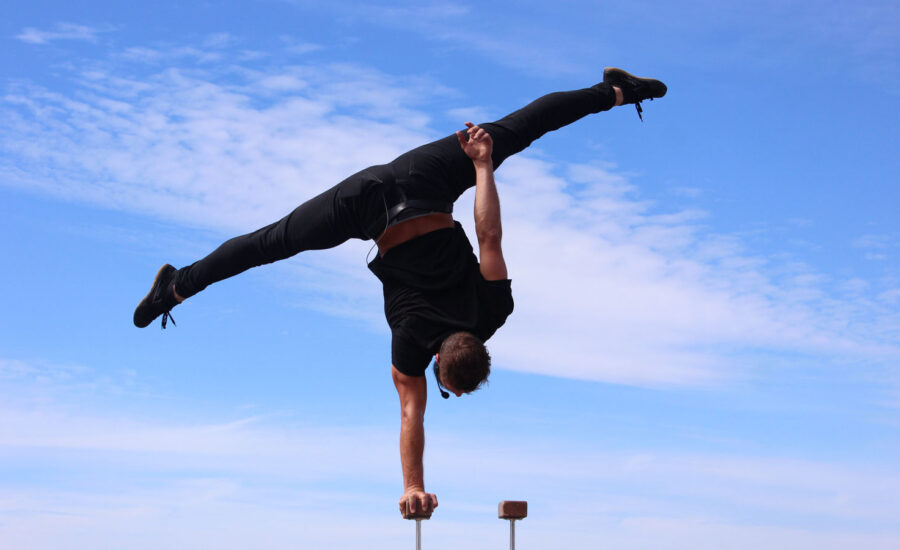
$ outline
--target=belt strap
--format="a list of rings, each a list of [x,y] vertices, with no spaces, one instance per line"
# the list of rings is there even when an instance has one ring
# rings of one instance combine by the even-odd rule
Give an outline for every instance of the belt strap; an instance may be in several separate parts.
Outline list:
[[[435,200],[419,199],[407,199],[395,205],[388,210],[387,220],[388,226],[398,219],[402,213],[407,210],[416,210],[425,213],[452,213],[453,209],[453,204]]]

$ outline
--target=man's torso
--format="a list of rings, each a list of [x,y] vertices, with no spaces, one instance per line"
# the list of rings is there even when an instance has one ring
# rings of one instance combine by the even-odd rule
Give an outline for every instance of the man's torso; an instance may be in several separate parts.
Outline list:
[[[503,324],[513,308],[510,280],[487,281],[482,277],[472,247],[460,225],[451,221],[451,227],[442,227],[416,235],[388,248],[369,264],[370,269],[382,281],[384,288],[385,314],[392,331],[392,359],[396,368],[405,374],[416,376],[422,375],[431,358],[447,335],[460,331],[470,332],[485,341]],[[441,218],[435,218],[422,226],[446,223]]]

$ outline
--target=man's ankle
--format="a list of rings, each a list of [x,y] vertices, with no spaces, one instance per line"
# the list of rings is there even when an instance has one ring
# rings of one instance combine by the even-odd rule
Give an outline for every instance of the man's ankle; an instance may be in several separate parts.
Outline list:
[[[614,106],[621,106],[624,102],[624,95],[620,87],[616,86],[611,86],[615,94],[616,100]]]

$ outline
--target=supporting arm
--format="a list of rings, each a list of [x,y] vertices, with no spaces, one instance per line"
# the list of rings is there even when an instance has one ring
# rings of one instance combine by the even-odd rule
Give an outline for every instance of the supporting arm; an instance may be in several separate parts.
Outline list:
[[[425,492],[423,459],[425,438],[424,425],[424,417],[427,400],[427,391],[426,378],[409,376],[392,367],[393,380],[400,399],[401,411],[400,452],[403,475],[404,493],[399,503],[401,513],[406,517],[412,514],[425,514],[429,516],[438,503],[436,495]]]

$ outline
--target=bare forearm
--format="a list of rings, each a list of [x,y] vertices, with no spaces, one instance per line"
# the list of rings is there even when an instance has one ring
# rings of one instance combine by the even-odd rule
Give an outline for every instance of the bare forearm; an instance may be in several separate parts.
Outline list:
[[[438,505],[437,497],[433,494],[425,493],[423,460],[424,444],[424,418],[427,400],[427,390],[425,376],[414,377],[403,374],[396,367],[392,367],[392,375],[401,403],[400,453],[403,475],[404,493],[399,502],[401,514],[406,518],[414,517],[416,513],[426,513],[430,516],[431,511]]]
[[[486,162],[475,162],[476,180],[476,190],[474,206],[474,216],[478,241],[482,242],[486,239],[494,239],[499,240],[502,235],[502,229],[499,196],[496,188],[492,163],[489,158]]]
[[[404,418],[401,422],[400,446],[401,462],[403,473],[404,490],[416,489],[424,490],[424,474],[423,459],[425,435],[424,430],[424,423],[422,418]]]

